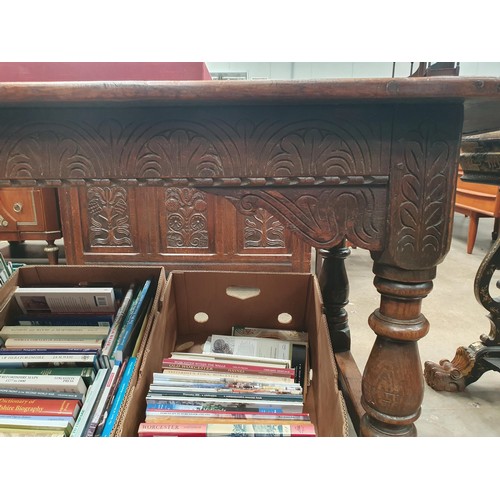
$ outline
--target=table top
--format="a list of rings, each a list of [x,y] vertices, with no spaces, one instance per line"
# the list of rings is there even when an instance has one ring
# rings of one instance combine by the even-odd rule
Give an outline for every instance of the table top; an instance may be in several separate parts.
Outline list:
[[[194,105],[295,104],[338,104],[348,102],[377,102],[382,103],[418,101],[463,101],[465,110],[463,134],[500,129],[500,78],[446,76],[448,77],[376,78],[276,81],[117,81],[95,82],[8,82],[0,84],[0,107],[37,106],[69,106],[94,104],[99,105],[130,106],[167,105],[171,106]]]

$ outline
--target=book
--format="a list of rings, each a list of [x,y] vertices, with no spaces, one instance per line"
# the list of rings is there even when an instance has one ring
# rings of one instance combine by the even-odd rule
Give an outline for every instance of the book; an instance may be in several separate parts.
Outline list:
[[[98,427],[110,403],[110,399],[112,396],[112,391],[118,376],[120,365],[116,364],[111,368],[100,396],[97,402],[96,407],[91,419],[85,435],[90,438],[95,435]]]
[[[128,361],[114,399],[101,434],[102,437],[109,437],[114,429],[122,403],[123,403],[128,388],[138,359],[134,357],[129,357]]]
[[[49,313],[78,313],[82,312],[111,313],[115,312],[115,295],[113,287],[27,287],[17,286],[13,296],[24,315],[31,312],[38,313],[42,312]]]
[[[82,367],[36,367],[32,368],[0,367],[0,374],[16,374],[20,375],[24,374],[33,375],[39,374],[44,375],[81,375],[87,387],[91,384],[95,377],[95,372],[93,367],[87,366]]]
[[[81,353],[61,353],[57,354],[51,353],[14,354],[6,352],[0,355],[0,367],[26,367],[49,366],[98,366],[98,354],[95,352]]]
[[[248,412],[258,411],[259,412],[278,412],[303,413],[303,404],[299,401],[279,401],[257,400],[234,398],[197,398],[170,396],[164,396],[160,394],[148,394],[146,396],[146,404],[151,403],[164,403],[167,409],[175,409],[212,410],[212,409],[233,411]]]
[[[50,429],[35,428],[11,427],[5,426],[0,428],[0,437],[66,437],[67,435],[64,430]]]
[[[297,437],[316,437],[315,429],[313,424],[300,424],[296,425],[278,424],[267,424],[263,425],[255,424],[244,424],[240,423],[232,424],[168,424],[140,423],[138,431],[138,436],[143,437],[165,436],[204,437]]]
[[[77,417],[81,404],[79,400],[57,399],[34,399],[12,398],[6,398],[0,397],[0,415],[26,415],[55,416],[60,415],[62,416]]]
[[[57,399],[75,399],[83,402],[85,398],[85,394],[59,391],[29,389],[8,387],[0,387],[0,397],[23,398]]]
[[[310,415],[307,413],[289,413],[283,412],[279,413],[259,412],[246,412],[215,410],[184,410],[180,411],[166,408],[164,403],[148,403],[146,407],[146,418],[150,417],[156,417],[161,416],[165,418],[180,419],[204,419],[208,418],[229,419],[240,419],[244,420],[249,419],[253,420],[270,418],[281,421],[293,420],[310,421]]]
[[[161,372],[165,380],[179,381],[183,381],[187,380],[205,382],[215,382],[230,383],[241,382],[283,384],[287,385],[294,382],[288,374],[286,377],[261,375],[245,373],[240,373],[216,371],[185,370],[164,368]]]
[[[56,325],[52,326],[48,325],[5,325],[0,330],[0,337],[6,340],[10,338],[34,338],[39,339],[48,338],[48,339],[61,337],[68,338],[106,339],[109,332],[109,327],[105,326],[85,325]]]
[[[115,318],[102,348],[102,357],[107,367],[109,367],[110,363],[109,359],[115,347],[121,327],[131,305],[136,284],[132,283],[126,293],[116,313]]]
[[[71,432],[70,437],[79,437],[86,436],[87,430],[89,426],[98,400],[105,384],[109,372],[109,368],[100,368],[97,373],[94,381],[88,390],[85,401],[82,406],[75,423]]]
[[[100,315],[92,313],[82,313],[78,314],[62,313],[56,314],[46,313],[44,314],[29,314],[17,316],[15,320],[18,326],[88,326],[111,327],[114,319],[114,314],[112,313],[104,314]]]
[[[12,415],[4,416],[0,416],[0,428],[4,428],[43,429],[49,429],[63,431],[66,436],[70,434],[74,424],[74,418],[67,417],[47,416],[16,416]]]
[[[43,339],[25,338],[20,337],[18,338],[10,338],[6,339],[3,348],[8,350],[13,349],[38,348],[57,349],[66,349],[70,348],[83,349],[89,349],[100,350],[102,346],[103,340],[99,339],[64,338],[47,338]]]
[[[0,374],[0,388],[18,388],[55,391],[85,394],[87,391],[87,387],[82,377],[78,376],[41,375],[24,375]]]
[[[281,421],[272,417],[279,414],[268,413],[266,418],[259,417],[255,419],[250,417],[245,419],[237,418],[227,418],[221,419],[217,417],[205,417],[202,419],[195,417],[173,417],[160,414],[146,416],[145,422],[155,424],[209,424],[233,424],[256,425],[265,425],[269,424],[274,425],[303,425],[307,422],[301,419],[289,419]],[[258,416],[263,414],[254,413]]]
[[[176,352],[171,352],[170,358],[173,359],[196,360],[200,359],[205,360],[236,363],[265,366],[276,367],[290,368],[291,364],[288,359],[268,358],[264,357],[243,355],[225,353],[207,352],[197,353],[199,352]]]
[[[281,359],[290,361],[291,367],[295,369],[295,380],[303,386],[307,384],[306,375],[308,368],[307,358],[308,356],[307,349],[308,343],[303,341],[287,340],[272,338],[263,335],[258,337],[252,337],[244,335],[240,336],[216,335],[212,335],[205,344],[203,351],[207,353],[219,352],[234,355],[244,355],[260,357]]]
[[[116,346],[112,353],[111,359],[115,362],[117,361],[121,363],[125,357],[129,355],[131,350],[130,343],[136,340],[141,325],[144,320],[146,312],[148,308],[148,293],[150,289],[152,281],[151,279],[147,279],[133,300],[126,318],[124,322],[118,338]],[[132,334],[136,331],[136,335]]]
[[[162,361],[162,369],[169,368],[177,368],[185,370],[214,371],[230,373],[243,373],[259,375],[268,375],[284,377],[295,378],[295,370],[291,368],[287,368],[267,366],[263,366],[256,364],[247,364],[224,362],[196,360],[191,360],[164,358]]]
[[[300,331],[279,329],[262,328],[239,326],[233,326],[231,333],[234,336],[259,337],[302,342],[308,342],[308,332],[304,331]]]

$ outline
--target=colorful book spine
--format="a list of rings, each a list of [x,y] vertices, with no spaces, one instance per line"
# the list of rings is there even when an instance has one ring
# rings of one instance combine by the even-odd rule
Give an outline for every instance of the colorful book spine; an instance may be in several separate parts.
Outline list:
[[[123,299],[121,304],[115,316],[115,319],[110,329],[102,349],[102,357],[106,364],[106,366],[110,366],[109,358],[110,358],[116,343],[122,325],[125,318],[128,313],[133,297],[135,288],[135,284],[131,284]]]
[[[83,404],[71,433],[69,437],[80,437],[85,436],[98,400],[103,389],[109,370],[108,368],[101,368],[97,373],[93,384],[89,387],[84,404]]]
[[[65,416],[76,417],[80,409],[81,404],[79,400],[57,399],[33,399],[11,398],[0,398],[0,415],[28,415],[51,416]]]
[[[13,388],[19,387],[20,388],[58,391],[85,394],[87,390],[86,384],[81,376],[38,375],[20,375],[0,374],[0,387]]]
[[[91,338],[105,339],[110,328],[106,326],[58,326],[36,325],[29,326],[25,325],[4,325],[0,331],[0,337],[5,339],[22,337],[27,338],[34,338],[38,339],[47,338],[56,338],[60,337],[69,338]]]
[[[52,399],[73,399],[84,402],[85,398],[85,394],[46,390],[26,389],[22,388],[4,387],[0,387],[0,397],[19,398],[29,398]]]
[[[123,376],[112,404],[102,432],[101,437],[110,437],[116,423],[121,406],[123,402],[132,377],[137,360],[135,357],[129,357]]]
[[[91,349],[96,351],[101,349],[103,341],[102,339],[53,338],[40,339],[28,338],[9,338],[5,340],[4,349],[9,350],[19,350],[28,348],[45,349]]]
[[[98,366],[98,356],[93,350],[92,352],[80,353],[33,353],[29,354],[23,353],[19,354],[5,353],[0,356],[0,367],[26,367],[49,366]]]
[[[113,389],[115,383],[117,378],[119,369],[119,365],[114,365],[110,371],[108,376],[104,387],[100,396],[86,432],[86,437],[91,437],[95,435],[98,426],[103,416]]]
[[[279,424],[266,424],[264,425],[254,424],[168,424],[140,423],[138,431],[138,436],[143,437],[168,436],[191,437],[316,437],[315,429],[313,424],[299,424],[295,425]]]
[[[295,370],[293,369],[254,365],[246,365],[235,363],[204,361],[199,361],[165,358],[162,362],[162,368],[176,368],[184,370],[195,370],[211,372],[242,373],[249,373],[265,375],[286,376],[294,380],[295,376]]]
[[[15,318],[19,326],[95,326],[106,327],[109,329],[113,322],[114,314],[100,315],[89,314],[83,315],[58,314],[60,315],[22,315]]]
[[[91,384],[95,377],[95,372],[93,367],[88,366],[86,367],[43,367],[21,368],[5,368],[7,367],[0,368],[0,374],[27,375],[53,375],[68,376],[81,375],[88,387]]]
[[[121,363],[125,357],[127,348],[131,339],[132,331],[137,327],[139,319],[143,318],[141,312],[144,312],[146,305],[147,296],[152,283],[152,279],[147,279],[130,307],[130,313],[123,325],[123,328],[119,336],[116,347],[112,355],[112,361]]]
[[[46,416],[16,416],[10,415],[4,417],[0,416],[0,428],[6,427],[11,428],[47,429],[55,429],[64,431],[65,435],[69,435],[74,423],[74,419],[68,417]]]

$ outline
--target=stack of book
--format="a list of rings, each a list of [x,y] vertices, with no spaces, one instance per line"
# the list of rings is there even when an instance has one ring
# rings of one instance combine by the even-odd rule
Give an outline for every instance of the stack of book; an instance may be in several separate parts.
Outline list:
[[[303,411],[304,400],[302,386],[294,380],[296,373],[288,360],[218,353],[195,353],[175,352],[162,361],[162,372],[155,373],[146,398],[146,410],[145,421],[139,424],[138,435],[143,437],[166,436],[316,436],[315,429],[308,414]]]
[[[0,435],[61,435],[73,437],[111,435],[137,361],[136,354],[145,331],[147,316],[152,300],[151,279],[139,284],[131,284],[126,293],[112,287],[17,287],[14,297],[22,313],[0,329],[0,399],[7,399],[0,406]],[[55,409],[59,403],[67,409],[68,401],[72,401],[72,416],[46,413]]]

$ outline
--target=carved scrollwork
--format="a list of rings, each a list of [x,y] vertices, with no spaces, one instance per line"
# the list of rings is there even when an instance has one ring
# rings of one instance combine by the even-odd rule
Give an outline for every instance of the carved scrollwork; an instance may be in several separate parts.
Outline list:
[[[255,214],[246,216],[245,218],[244,239],[244,248],[285,248],[285,227],[273,215],[269,214],[266,210],[258,209]]]
[[[88,202],[87,202],[89,222],[89,239],[91,246],[111,246],[128,247],[132,246],[132,234],[128,210],[127,193],[126,188],[116,187],[90,187],[87,192]]]
[[[166,189],[165,196],[165,208],[167,212],[166,218],[167,222],[167,246],[170,248],[208,248],[208,213],[207,215],[208,204],[205,193],[194,189],[185,188],[181,189],[175,188]]]
[[[341,187],[320,189],[290,188],[278,190],[262,190],[258,189],[246,190],[234,189],[214,192],[222,194],[231,200],[238,210],[244,214],[251,214],[259,208],[267,210],[283,222],[287,228],[299,234],[307,241],[318,248],[330,248],[340,243],[345,236],[356,246],[376,250],[382,248],[385,226],[386,202],[384,189],[366,188]]]

